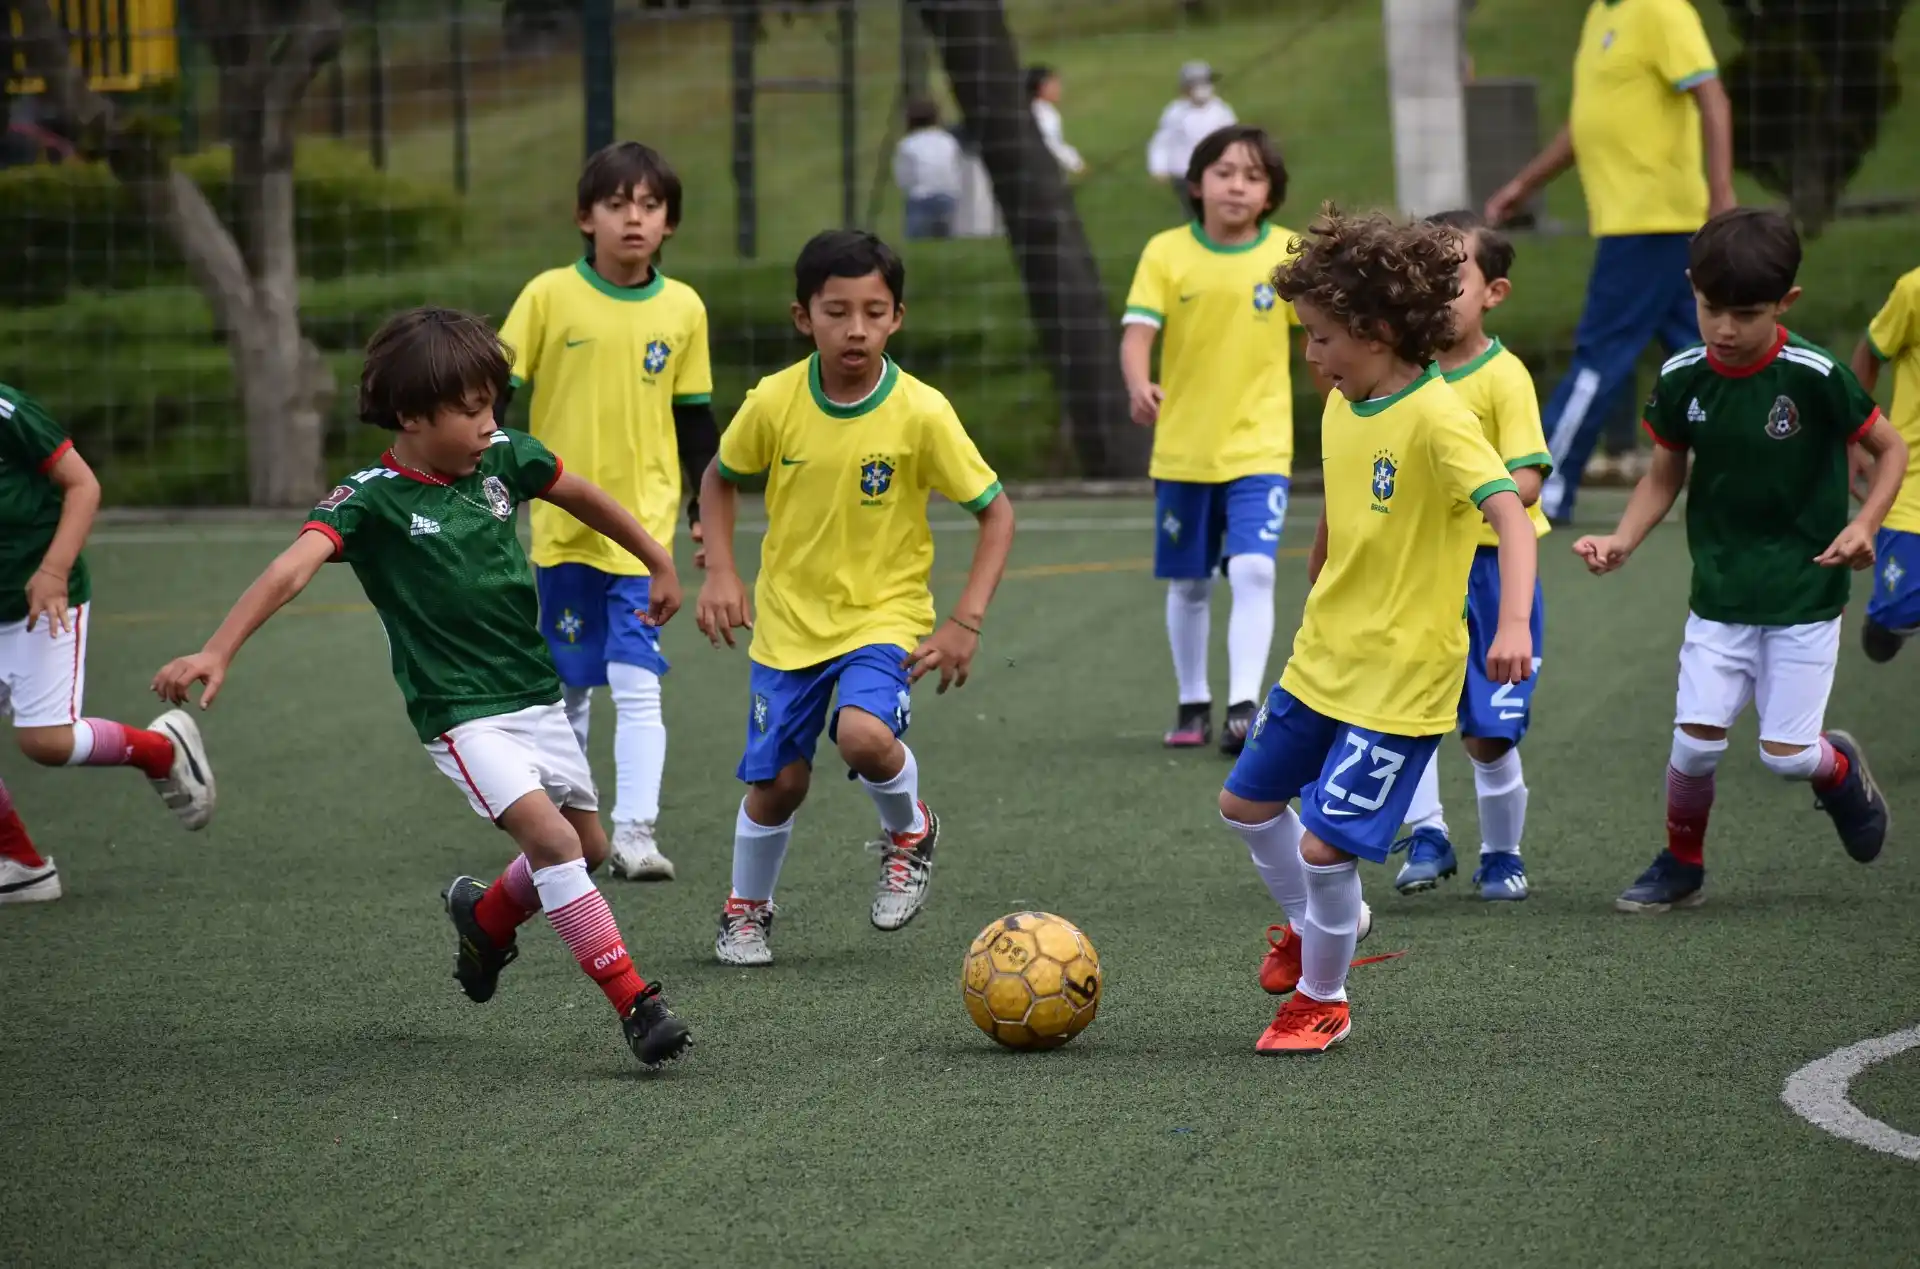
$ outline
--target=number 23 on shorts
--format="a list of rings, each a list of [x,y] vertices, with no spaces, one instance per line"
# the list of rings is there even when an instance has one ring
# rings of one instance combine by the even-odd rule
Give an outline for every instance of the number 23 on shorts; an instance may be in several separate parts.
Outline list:
[[[1377,862],[1385,862],[1403,823],[1420,776],[1437,751],[1441,737],[1402,737],[1342,724],[1317,782],[1302,791],[1302,817],[1310,831],[1342,851]]]

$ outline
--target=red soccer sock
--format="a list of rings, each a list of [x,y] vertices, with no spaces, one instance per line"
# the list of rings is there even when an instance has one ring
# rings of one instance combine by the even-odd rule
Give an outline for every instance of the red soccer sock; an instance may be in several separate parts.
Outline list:
[[[174,754],[172,741],[165,735],[104,719],[84,718],[75,725],[73,754],[67,765],[104,766],[134,765],[151,779],[165,778],[171,770]]]
[[[584,972],[594,979],[617,1011],[625,1011],[647,984],[634,967],[607,903],[597,889],[590,890],[548,915],[553,927],[570,949]]]
[[[489,888],[475,906],[474,915],[484,931],[497,946],[504,946],[514,940],[516,929],[540,911],[540,902],[524,855],[516,857]]]
[[[1818,743],[1819,753],[1818,764],[1811,779],[1812,786],[1818,792],[1829,792],[1845,781],[1850,772],[1850,764],[1847,756],[1831,744],[1823,734]]]
[[[1710,772],[1703,775],[1687,775],[1670,766],[1667,775],[1667,818],[1668,852],[1681,863],[1696,866],[1703,866],[1703,849],[1714,792],[1714,775]]]
[[[13,860],[29,868],[45,867],[46,861],[37,851],[22,821],[14,807],[5,785],[0,781],[0,855]]]

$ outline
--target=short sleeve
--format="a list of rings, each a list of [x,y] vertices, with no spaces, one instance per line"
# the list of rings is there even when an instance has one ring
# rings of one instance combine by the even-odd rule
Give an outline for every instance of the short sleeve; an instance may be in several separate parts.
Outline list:
[[[760,389],[749,393],[720,438],[717,459],[720,476],[737,483],[764,473],[771,465],[774,456],[775,440],[774,421]]]
[[[685,352],[679,363],[672,388],[672,405],[708,404],[711,400],[712,382],[708,335],[708,321],[704,304],[695,297],[692,301],[694,317]]]
[[[1864,437],[1880,414],[1878,405],[1850,369],[1836,361],[1830,378],[1836,416],[1847,443],[1856,443]]]
[[[499,473],[519,501],[529,501],[543,497],[557,481],[563,470],[561,460],[543,443],[528,433],[509,429],[501,429],[495,433],[494,448],[498,453]]]
[[[1140,258],[1127,297],[1123,323],[1149,325],[1156,328],[1163,327],[1168,306],[1168,272],[1157,241],[1150,241]]]
[[[1677,381],[1669,382],[1669,376],[1663,374],[1657,381],[1643,408],[1642,424],[1651,439],[1660,447],[1672,450],[1687,450],[1691,444],[1690,428],[1683,410],[1676,407],[1685,390]]]
[[[515,386],[522,386],[535,380],[540,347],[544,336],[546,302],[536,278],[524,288],[512,307],[500,329],[501,340],[512,350],[511,382]]]
[[[1463,407],[1434,412],[1426,429],[1433,468],[1441,488],[1455,501],[1477,506],[1492,494],[1503,491],[1519,492],[1493,446],[1488,442],[1473,416]]]
[[[1658,70],[1664,81],[1680,92],[1688,92],[1707,80],[1717,77],[1718,67],[1701,19],[1693,4],[1683,0],[1667,0],[1651,18],[1661,24],[1660,37],[1656,45],[1658,52]]]
[[[1916,292],[1920,292],[1920,270],[1904,277],[1898,282],[1869,326],[1867,334],[1869,345],[1876,357],[1883,362],[1890,361],[1920,343],[1920,332],[1916,332],[1916,314],[1920,309],[1916,302]]]
[[[12,461],[44,475],[73,447],[71,440],[60,426],[37,400],[24,394],[0,395],[0,450]]]
[[[985,461],[948,401],[941,397],[937,409],[929,413],[925,433],[929,486],[968,511],[978,513],[1001,494],[1002,486],[994,471]]]
[[[332,561],[341,562],[350,558],[363,507],[361,499],[363,485],[344,482],[336,486],[317,503],[302,527],[302,532],[318,532],[333,543]]]
[[[1510,355],[1502,358],[1498,376],[1493,383],[1493,408],[1495,416],[1495,446],[1505,469],[1510,473],[1525,468],[1540,468],[1543,474],[1552,471],[1553,463],[1544,433],[1537,393],[1523,365]]]

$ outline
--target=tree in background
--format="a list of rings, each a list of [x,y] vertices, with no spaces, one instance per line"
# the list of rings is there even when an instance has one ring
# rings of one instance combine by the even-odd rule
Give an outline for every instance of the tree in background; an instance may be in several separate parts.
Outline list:
[[[123,110],[89,86],[84,74],[70,63],[68,37],[48,0],[7,0],[22,25],[17,44],[87,156],[102,159],[176,245],[228,343],[245,418],[249,500],[259,506],[297,506],[309,503],[321,487],[324,423],[336,389],[330,367],[300,325],[293,172],[295,131],[300,100],[317,71],[339,53],[342,17],[335,0],[180,0],[179,9],[191,37],[203,43],[217,71],[220,132],[232,149],[235,229],[231,232],[197,186],[172,166],[172,135],[166,122],[136,110]]]
[[[1907,0],[1722,0],[1743,46],[1721,73],[1732,100],[1735,164],[1766,188],[1787,198],[1792,214],[1809,236],[1817,235],[1834,216],[1842,193],[1878,140],[1882,118],[1901,98],[1892,45]]]

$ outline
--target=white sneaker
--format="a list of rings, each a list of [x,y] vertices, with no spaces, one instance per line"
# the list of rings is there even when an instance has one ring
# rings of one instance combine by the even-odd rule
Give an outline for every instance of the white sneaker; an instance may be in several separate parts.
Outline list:
[[[62,885],[53,860],[48,857],[40,867],[30,867],[8,857],[0,856],[0,904],[43,902],[56,900],[62,897]]]
[[[164,713],[152,722],[149,729],[165,735],[173,742],[174,760],[168,776],[150,781],[168,807],[173,810],[187,829],[196,831],[205,827],[214,813],[216,798],[214,777],[197,722],[183,710],[175,709]]]
[[[736,966],[764,966],[773,962],[768,936],[776,910],[771,902],[754,902],[730,898],[723,908],[715,941],[715,955],[719,963]]]
[[[649,822],[616,823],[611,845],[610,863],[615,874],[633,881],[672,881],[675,876],[674,865],[659,849],[654,836],[654,826]]]
[[[881,855],[882,861],[871,910],[871,922],[877,928],[890,931],[905,927],[924,906],[930,884],[934,852],[939,838],[939,820],[923,802],[919,804],[925,827],[920,833],[890,835],[869,843],[869,847]]]

